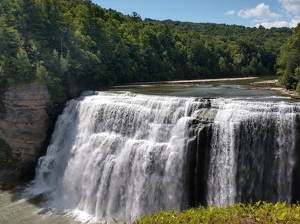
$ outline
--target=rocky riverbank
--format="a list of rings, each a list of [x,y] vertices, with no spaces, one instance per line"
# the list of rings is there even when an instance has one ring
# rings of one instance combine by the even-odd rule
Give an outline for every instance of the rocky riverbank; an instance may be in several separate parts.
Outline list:
[[[300,99],[300,95],[295,91],[291,90],[288,90],[280,86],[277,79],[273,80],[271,80],[256,82],[251,83],[251,88],[256,89],[261,88],[259,89],[264,89],[276,91],[281,94],[291,96],[291,97],[296,99]]]

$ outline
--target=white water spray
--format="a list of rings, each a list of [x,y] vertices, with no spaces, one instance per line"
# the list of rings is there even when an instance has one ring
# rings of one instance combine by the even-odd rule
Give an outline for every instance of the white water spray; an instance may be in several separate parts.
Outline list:
[[[52,206],[58,209],[67,209],[83,211],[95,217],[95,220],[110,220],[114,218],[124,221],[133,221],[142,213],[151,213],[156,209],[180,209],[186,205],[185,190],[186,149],[188,123],[192,119],[191,114],[196,110],[203,107],[204,102],[191,98],[183,98],[137,95],[127,93],[117,94],[105,92],[69,101],[63,113],[58,119],[53,137],[46,156],[41,158],[38,165],[36,178],[29,190],[31,194],[47,193],[51,195]]]

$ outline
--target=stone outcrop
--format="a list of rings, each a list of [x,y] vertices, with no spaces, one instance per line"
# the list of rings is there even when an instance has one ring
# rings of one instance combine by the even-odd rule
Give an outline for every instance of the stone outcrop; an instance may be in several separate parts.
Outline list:
[[[51,102],[49,93],[46,85],[33,83],[33,84],[24,85],[20,86],[16,89],[10,88],[5,92],[3,101],[6,108],[6,113],[4,119],[0,120],[0,136],[10,145],[13,154],[17,154],[22,162],[34,162],[37,158],[36,156],[42,145],[46,137],[46,133],[48,126],[48,116],[46,112],[46,108]]]
[[[187,182],[188,190],[187,194],[189,206],[194,207],[201,205],[205,205],[206,185],[205,174],[205,170],[207,166],[208,156],[209,158],[210,145],[212,134],[212,125],[214,121],[215,117],[217,113],[217,109],[210,107],[210,103],[208,103],[206,108],[203,109],[198,112],[196,119],[194,119],[190,127],[190,135],[191,139],[189,140],[187,148],[188,148],[187,164],[189,164],[187,174]]]
[[[0,134],[0,138],[4,140],[9,145],[11,152],[9,152],[13,162],[21,162],[22,166],[17,169],[14,173],[18,173],[18,175],[23,175],[20,171],[20,169],[28,170],[28,164],[32,164],[35,165],[42,149],[44,143],[47,136],[47,131],[49,122],[49,118],[45,108],[52,104],[46,84],[31,83],[18,86],[16,89],[11,87],[2,93],[1,99]],[[0,185],[3,184],[3,180],[6,175],[12,178],[11,172],[5,171],[2,170],[0,177]]]

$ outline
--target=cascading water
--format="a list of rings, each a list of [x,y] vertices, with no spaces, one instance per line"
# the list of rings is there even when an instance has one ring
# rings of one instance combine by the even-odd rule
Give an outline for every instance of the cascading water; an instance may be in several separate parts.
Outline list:
[[[95,220],[110,220],[114,218],[124,221],[132,221],[142,213],[151,213],[156,209],[169,209],[173,208],[180,209],[188,203],[185,196],[186,188],[185,174],[186,170],[186,143],[189,138],[187,129],[192,118],[193,112],[206,106],[207,102],[191,98],[183,98],[137,95],[126,93],[121,94],[107,93],[97,93],[93,95],[87,95],[69,102],[63,113],[59,118],[46,156],[39,160],[36,177],[32,185],[26,190],[31,194],[48,193],[52,201],[51,206],[60,209],[81,210],[95,217]]]
[[[297,123],[296,119],[299,112],[299,107],[295,104],[264,102],[254,102],[234,100],[226,100],[216,100],[219,109],[214,121],[212,135],[209,160],[207,163],[207,188],[206,203],[210,205],[214,204],[218,206],[222,206],[238,202],[247,202],[260,200],[264,200],[273,202],[282,201],[289,201],[291,198],[292,176],[293,168],[295,161],[295,145],[297,133]]]
[[[297,134],[297,118],[300,108],[298,104],[247,101],[227,99],[200,100],[196,98],[185,98],[142,95],[127,93],[96,92],[95,94],[88,93],[77,99],[69,101],[63,113],[59,118],[47,154],[39,160],[36,177],[26,191],[30,195],[44,194],[48,196],[51,208],[62,210],[81,211],[92,216],[94,221],[117,219],[123,221],[133,221],[143,213],[151,214],[155,209],[182,209],[189,205],[205,204],[221,206],[238,202],[265,200],[274,202],[289,200],[291,196],[292,176],[295,160],[295,149]],[[196,138],[190,135],[196,132]],[[199,152],[199,148],[205,152]]]

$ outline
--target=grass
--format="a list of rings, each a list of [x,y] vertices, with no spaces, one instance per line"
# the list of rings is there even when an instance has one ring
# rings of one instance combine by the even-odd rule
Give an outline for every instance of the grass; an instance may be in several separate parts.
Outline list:
[[[159,211],[151,215],[142,215],[140,219],[134,222],[134,224],[201,224],[199,223],[208,224],[218,224],[227,223],[238,224],[267,223],[300,223],[300,205],[289,205],[285,203],[278,203],[274,204],[265,202],[258,202],[254,204],[244,204],[240,203],[229,206],[218,208],[214,206],[208,208],[202,207],[185,210],[180,212],[176,210],[164,211]]]

